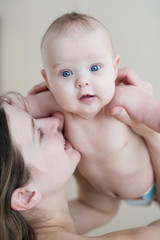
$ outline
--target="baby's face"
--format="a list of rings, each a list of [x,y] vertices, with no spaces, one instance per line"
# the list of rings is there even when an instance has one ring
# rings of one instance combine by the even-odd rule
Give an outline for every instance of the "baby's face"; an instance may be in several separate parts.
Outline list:
[[[114,94],[115,86],[115,79],[117,75],[118,64],[119,62],[119,57],[114,58],[111,44],[105,31],[99,29],[95,31],[69,31],[65,34],[54,37],[51,34],[46,41],[44,66],[50,89],[52,91],[57,102],[65,111],[77,114],[82,116],[88,114],[96,114],[104,106],[110,102]]]

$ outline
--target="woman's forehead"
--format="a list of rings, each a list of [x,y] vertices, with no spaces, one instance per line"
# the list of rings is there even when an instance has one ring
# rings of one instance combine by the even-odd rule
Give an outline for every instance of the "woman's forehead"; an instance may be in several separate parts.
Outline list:
[[[4,106],[4,108],[9,118],[13,118],[13,117],[18,119],[20,117],[18,116],[19,114],[23,116],[23,115],[28,114],[24,111],[25,110],[17,106],[15,106],[5,103]]]
[[[11,132],[11,135],[14,130],[21,131],[23,129],[26,129],[27,126],[26,126],[30,115],[22,109],[19,107],[14,106],[7,104],[5,104],[4,109],[5,109],[8,125]],[[24,127],[25,125],[25,128]]]

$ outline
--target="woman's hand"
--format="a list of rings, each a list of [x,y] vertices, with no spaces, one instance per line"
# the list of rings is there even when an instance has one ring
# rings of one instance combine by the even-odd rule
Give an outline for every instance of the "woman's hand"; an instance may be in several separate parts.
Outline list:
[[[126,90],[128,93],[127,98],[124,100],[121,96],[114,100],[110,105],[111,109],[111,113],[116,114],[119,110],[120,112],[120,106],[124,108],[128,113],[131,117],[131,118],[139,123],[143,123],[147,126],[151,128],[155,131],[160,132],[160,103],[153,95],[152,85],[149,83],[144,81],[131,69],[127,67],[128,68],[123,68],[119,70],[118,75],[116,82],[117,85],[121,83],[121,84],[130,85],[130,89],[129,87],[128,90],[126,85]]]
[[[133,118],[132,118],[126,110],[126,109],[121,106],[116,106],[112,108],[111,108],[110,112],[112,116],[116,118],[122,122],[127,125],[137,134],[145,138],[149,136],[151,132],[153,133],[154,131],[148,127],[143,123],[142,122],[138,122],[137,118],[135,121]]]
[[[45,81],[42,82],[34,86],[28,93],[28,95],[34,95],[41,92],[49,90]]]

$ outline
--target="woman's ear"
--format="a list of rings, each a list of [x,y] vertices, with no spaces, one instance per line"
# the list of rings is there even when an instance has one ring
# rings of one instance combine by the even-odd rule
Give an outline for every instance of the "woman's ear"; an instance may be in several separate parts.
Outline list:
[[[46,82],[48,89],[50,89],[48,79],[46,73],[44,69],[43,70],[42,68],[41,73],[43,77]]]
[[[115,80],[117,78],[119,65],[120,61],[120,56],[118,55],[114,57],[114,68],[115,76]]]
[[[11,208],[14,210],[18,211],[22,211],[30,209],[34,207],[38,204],[42,197],[42,194],[40,192],[36,191],[27,190],[24,186],[24,188],[19,188],[13,191],[11,198]]]

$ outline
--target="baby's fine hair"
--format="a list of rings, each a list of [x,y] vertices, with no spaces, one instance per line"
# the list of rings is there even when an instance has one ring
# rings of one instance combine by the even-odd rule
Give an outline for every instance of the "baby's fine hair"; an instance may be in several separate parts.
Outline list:
[[[72,13],[67,13],[63,15],[55,20],[54,20],[45,33],[42,39],[41,44],[41,49],[42,49],[44,42],[45,39],[48,34],[49,33],[51,32],[57,34],[63,33],[68,30],[70,30],[70,27],[74,27],[79,30],[80,28],[84,30],[84,29],[88,31],[92,31],[97,29],[100,28],[105,31],[110,42],[111,42],[111,38],[108,30],[102,23],[95,18],[86,14],[77,13],[75,12],[70,12]],[[74,29],[73,30],[74,32]],[[112,43],[111,44],[112,46]]]

